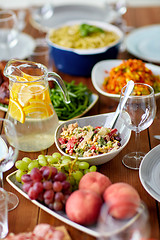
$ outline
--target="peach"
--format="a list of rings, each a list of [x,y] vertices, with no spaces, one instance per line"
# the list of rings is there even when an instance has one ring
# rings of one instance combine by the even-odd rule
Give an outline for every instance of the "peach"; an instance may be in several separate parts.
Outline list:
[[[140,204],[140,197],[136,189],[130,185],[126,183],[118,182],[120,183],[117,183],[113,184],[106,189],[103,195],[104,200],[107,205],[109,209],[109,214],[118,219],[126,219],[132,217],[135,213],[137,208]]]
[[[97,221],[101,207],[103,202],[102,199],[100,195],[92,191],[88,190],[76,190],[71,194],[67,200],[65,209],[66,211],[66,213],[69,219],[79,224],[84,225],[91,225],[95,223]]]
[[[106,188],[112,184],[109,178],[103,174],[98,172],[90,172],[86,174],[81,178],[81,179],[79,183],[79,189],[86,189],[91,190],[101,195],[103,194]]]

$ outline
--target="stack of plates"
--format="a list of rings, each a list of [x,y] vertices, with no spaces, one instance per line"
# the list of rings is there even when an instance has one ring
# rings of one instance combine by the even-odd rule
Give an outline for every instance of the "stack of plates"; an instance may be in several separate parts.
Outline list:
[[[141,59],[151,62],[156,63],[160,63],[160,24],[154,24],[156,25],[152,25],[140,28],[131,32],[128,36],[126,40],[126,45],[128,52]]]

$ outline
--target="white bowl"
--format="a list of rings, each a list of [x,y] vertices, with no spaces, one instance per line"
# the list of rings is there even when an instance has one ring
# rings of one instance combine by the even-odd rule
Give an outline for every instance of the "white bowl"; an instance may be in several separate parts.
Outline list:
[[[130,130],[124,125],[122,120],[119,117],[115,126],[120,134],[121,139],[121,147],[118,149],[111,152],[89,157],[78,157],[78,160],[81,161],[85,161],[89,163],[91,165],[100,165],[105,163],[111,160],[112,159],[120,153],[127,144],[130,139],[131,134],[131,130]],[[103,126],[106,120],[106,118],[109,120],[113,118],[114,113],[106,113],[104,114],[96,115],[87,117],[79,118],[73,120],[69,120],[59,125],[56,130],[55,135],[55,142],[56,146],[61,154],[66,156],[70,156],[71,158],[75,159],[75,156],[71,156],[65,153],[60,147],[58,140],[60,138],[60,134],[64,125],[69,125],[69,124],[77,122],[80,127],[90,125],[94,127],[99,126]]]
[[[103,90],[103,86],[104,78],[108,76],[109,76],[109,72],[112,68],[117,66],[121,64],[122,62],[122,60],[103,60],[105,61],[101,61],[95,64],[92,70],[91,74],[91,78],[94,88],[101,94],[108,97],[112,98],[116,100],[119,100],[120,96],[120,94],[112,94],[107,92]],[[160,75],[160,67],[152,64],[149,64],[145,63],[146,67],[152,71],[154,75]],[[157,99],[160,95],[160,93],[156,93],[155,96]]]

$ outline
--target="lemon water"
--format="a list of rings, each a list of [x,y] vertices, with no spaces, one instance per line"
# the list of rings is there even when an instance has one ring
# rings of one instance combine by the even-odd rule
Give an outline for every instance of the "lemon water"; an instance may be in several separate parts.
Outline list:
[[[17,134],[18,140],[18,146],[19,150],[27,152],[34,152],[41,151],[48,148],[49,147],[54,144],[54,137],[55,131],[58,125],[59,124],[57,115],[54,112],[54,114],[47,118],[43,119],[39,119],[27,118],[27,116],[24,124],[23,124],[17,121],[15,122],[15,119],[8,115],[8,119],[12,121],[13,123],[16,123],[15,126]],[[12,143],[12,138],[8,140]]]

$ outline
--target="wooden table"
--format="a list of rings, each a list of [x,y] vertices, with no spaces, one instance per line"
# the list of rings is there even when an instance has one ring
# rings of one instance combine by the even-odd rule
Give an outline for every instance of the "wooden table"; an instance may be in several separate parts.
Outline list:
[[[125,154],[134,150],[134,133],[133,133],[130,141],[123,151],[116,157],[111,161],[103,165],[98,167],[98,171],[102,172],[110,178],[113,183],[118,182],[126,182],[130,184],[135,187],[138,191],[142,199],[147,205],[150,213],[151,233],[152,238],[160,239],[160,204],[149,195],[145,190],[141,184],[139,177],[139,172],[134,170],[130,170],[123,166],[122,161],[121,163],[122,158]],[[61,225],[65,225],[70,235],[73,240],[80,239],[78,240],[84,239],[83,240],[87,239],[90,240],[94,239],[94,237],[75,229],[68,225],[63,223],[42,210],[26,199],[17,192],[5,181],[5,189],[16,193],[19,198],[20,202],[17,208],[9,213],[8,217],[9,221],[9,232],[19,233],[20,232],[33,230],[33,229],[36,224],[45,222],[55,226]],[[135,28],[147,25],[152,24],[160,23],[160,7],[152,7],[146,8],[129,8],[125,18],[127,20],[127,24],[135,27]],[[160,134],[160,110],[159,108],[160,104],[160,100],[157,100],[157,114],[154,122],[149,129],[142,132],[141,135],[141,150],[147,152],[152,148],[159,144],[159,141],[154,139],[153,136],[155,134]],[[115,110],[117,105],[117,101],[112,100],[99,94],[99,100],[95,107],[86,115],[93,115],[102,113],[111,112]],[[70,76],[58,72],[64,80],[69,81],[74,79],[77,83],[82,82],[88,86],[92,91],[96,93],[96,91],[93,86],[90,77],[87,78]],[[24,31],[34,36],[32,37],[44,36],[44,33],[39,31],[35,29],[28,23]],[[40,153],[31,153],[19,152],[18,159],[22,159],[24,156],[28,156],[32,159],[36,158]],[[118,58],[122,59],[135,58],[126,52],[124,52],[119,54]],[[46,150],[46,153],[51,154],[57,150],[54,144],[53,146]],[[5,177],[11,172],[15,170],[13,166],[13,168],[4,174]],[[4,117],[5,113],[0,110],[0,117]]]

